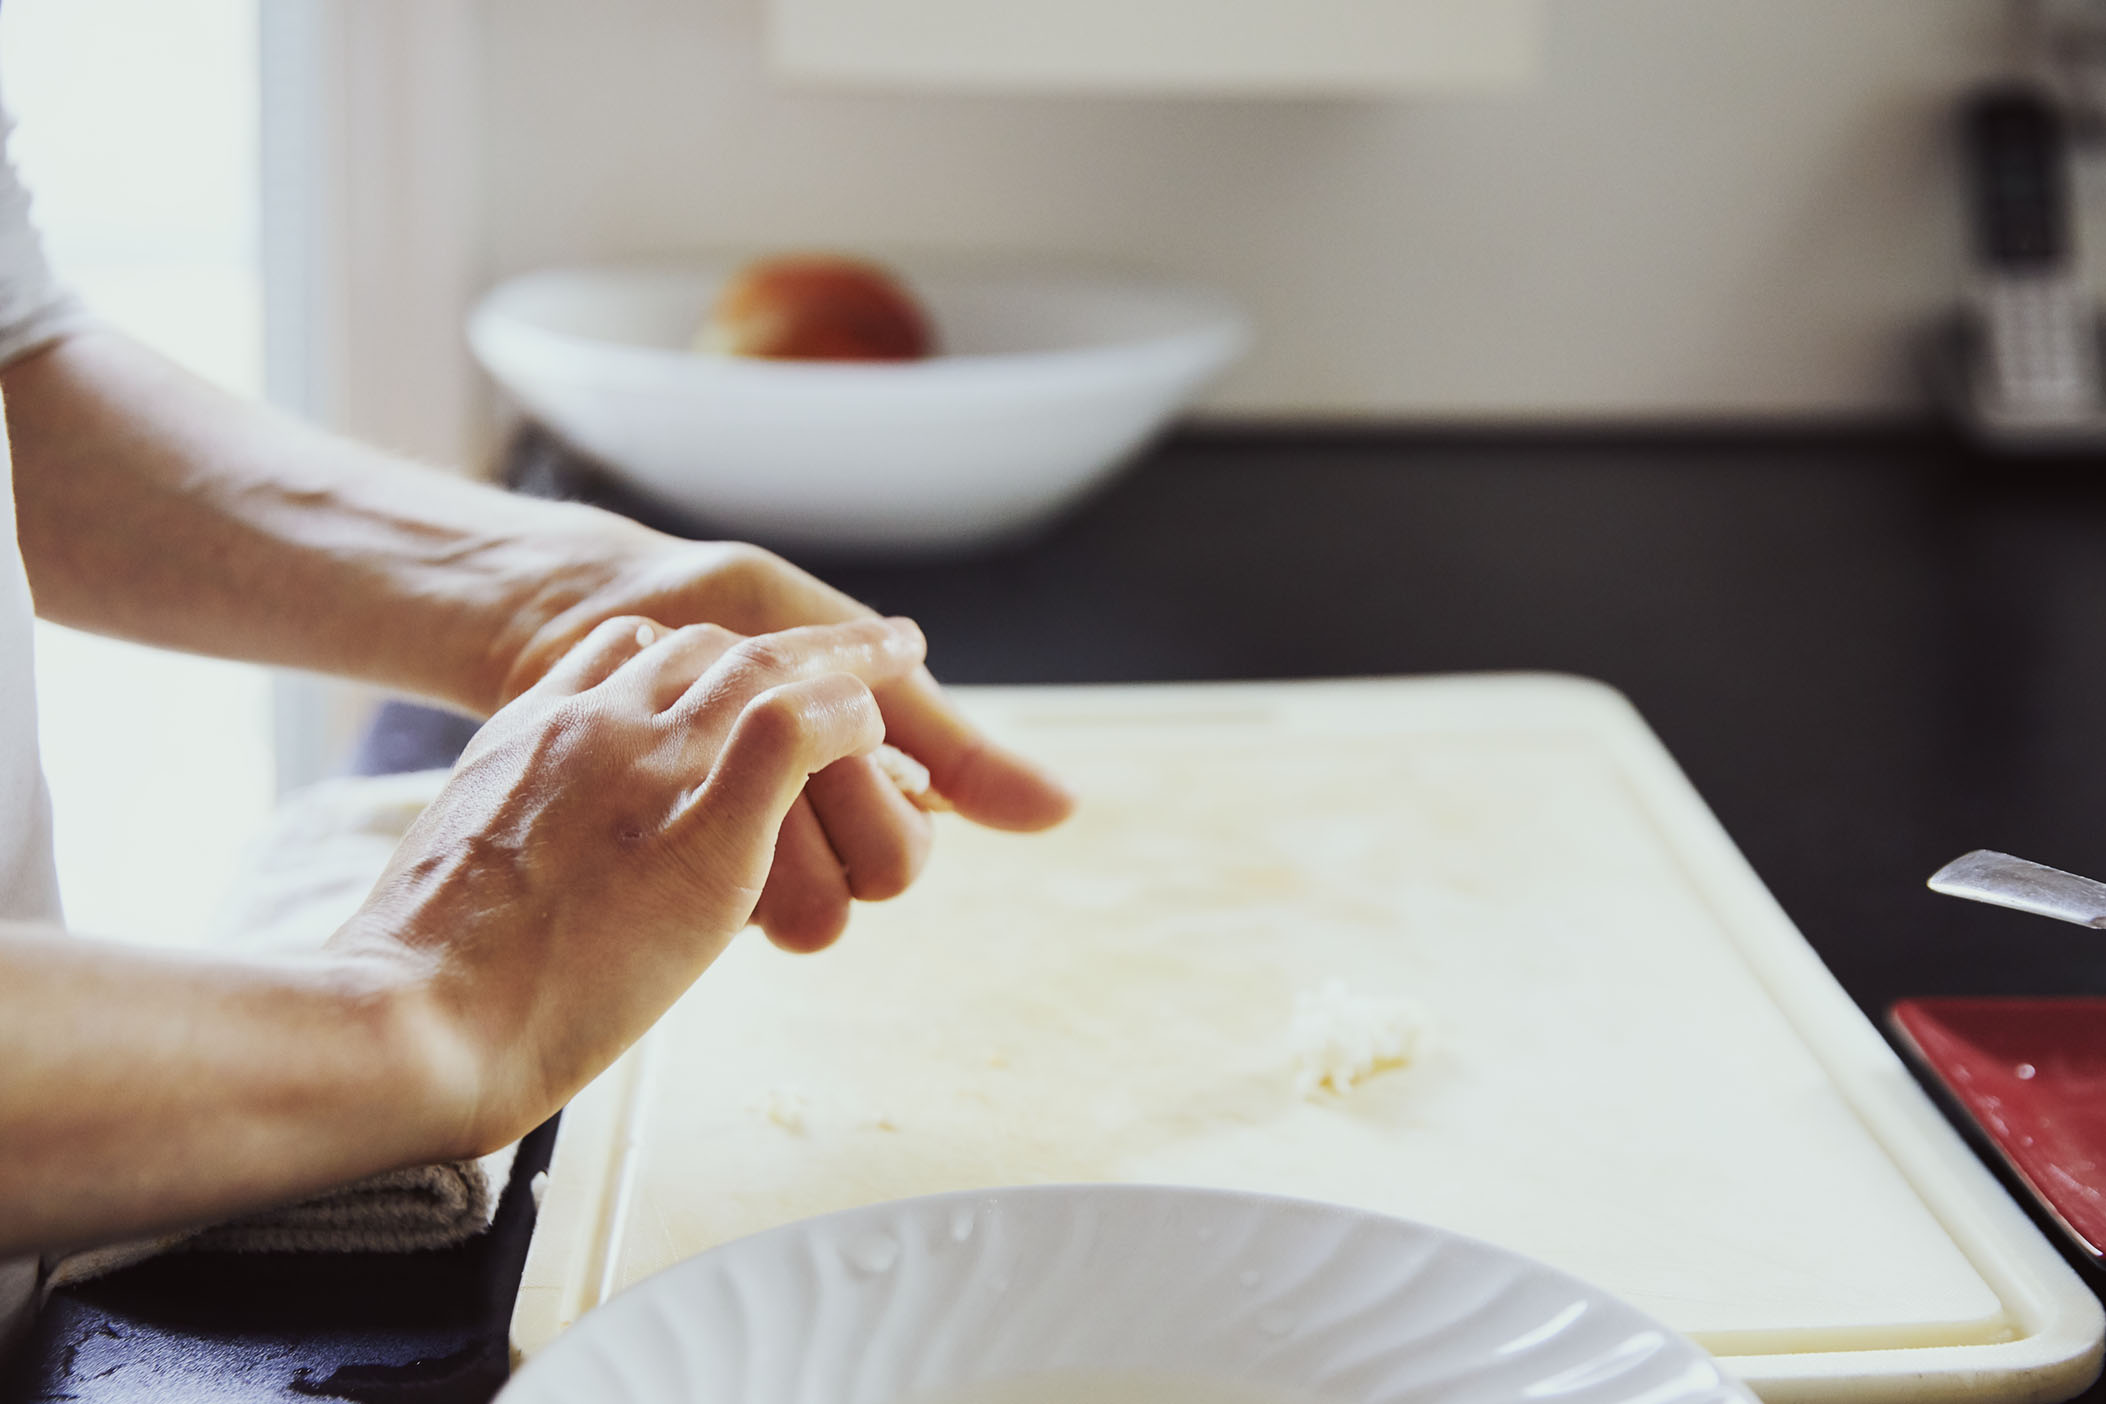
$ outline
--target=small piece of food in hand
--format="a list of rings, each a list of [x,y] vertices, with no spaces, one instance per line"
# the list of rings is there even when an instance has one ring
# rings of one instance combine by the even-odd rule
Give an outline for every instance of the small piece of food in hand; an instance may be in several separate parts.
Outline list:
[[[1330,980],[1318,989],[1298,993],[1289,1038],[1296,1066],[1296,1093],[1309,1099],[1326,1090],[1340,1094],[1377,1073],[1408,1064],[1420,1048],[1425,1021],[1410,1001],[1352,994],[1341,980]]]
[[[934,340],[927,317],[913,294],[892,273],[872,263],[836,255],[792,255],[761,260],[745,267],[726,284],[693,343],[697,351],[758,358],[868,361],[914,360],[933,355]]]
[[[920,808],[930,811],[947,811],[952,807],[932,786],[932,778],[928,769],[912,757],[890,745],[881,745],[871,755],[871,760],[903,796]]]

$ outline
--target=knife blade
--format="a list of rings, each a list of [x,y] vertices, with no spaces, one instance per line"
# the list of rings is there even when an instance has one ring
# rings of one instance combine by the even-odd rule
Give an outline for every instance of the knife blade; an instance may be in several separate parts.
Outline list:
[[[2106,883],[1995,851],[1976,849],[1945,865],[1927,881],[1931,891],[2040,915],[2097,929],[2106,929]]]

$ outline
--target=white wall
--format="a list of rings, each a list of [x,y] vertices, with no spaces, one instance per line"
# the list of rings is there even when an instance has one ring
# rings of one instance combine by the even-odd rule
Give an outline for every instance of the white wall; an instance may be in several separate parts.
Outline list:
[[[1154,263],[1222,284],[1248,300],[1261,322],[1262,347],[1213,399],[1215,409],[1243,414],[1430,418],[1780,416],[1889,411],[1917,402],[1902,338],[1956,289],[1963,247],[1946,151],[1951,99],[1966,83],[2004,69],[2004,8],[1995,0],[1554,0],[1543,85],[1532,96],[1381,102],[1027,98],[791,93],[770,82],[760,55],[761,0],[492,0],[481,7],[487,271],[497,277],[544,263],[731,243],[926,246],[1075,251]]]

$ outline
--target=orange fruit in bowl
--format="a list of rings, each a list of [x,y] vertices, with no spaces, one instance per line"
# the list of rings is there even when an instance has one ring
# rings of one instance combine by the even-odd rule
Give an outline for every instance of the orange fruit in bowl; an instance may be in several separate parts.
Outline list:
[[[767,258],[746,265],[724,285],[696,338],[697,351],[769,359],[859,361],[901,361],[931,356],[935,345],[928,318],[912,292],[888,270],[864,260],[833,254],[799,254]]]

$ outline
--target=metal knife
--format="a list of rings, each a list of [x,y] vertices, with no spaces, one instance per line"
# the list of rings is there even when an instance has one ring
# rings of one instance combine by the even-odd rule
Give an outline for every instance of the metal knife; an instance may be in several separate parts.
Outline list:
[[[2106,929],[2106,884],[1999,852],[1978,849],[1948,863],[1930,878],[1927,885],[1935,892],[2050,917],[2096,929]]]

